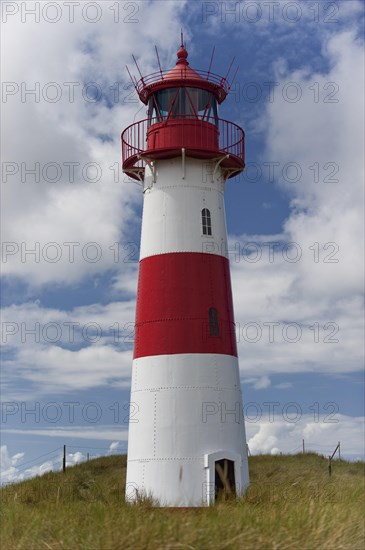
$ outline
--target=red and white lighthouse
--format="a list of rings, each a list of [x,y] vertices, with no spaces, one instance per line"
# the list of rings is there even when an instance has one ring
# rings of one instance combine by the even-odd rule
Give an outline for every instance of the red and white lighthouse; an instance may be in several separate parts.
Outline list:
[[[228,96],[229,81],[209,71],[195,71],[189,65],[187,52],[182,40],[175,68],[142,77],[135,85],[141,101],[148,106],[148,118],[126,128],[122,134],[123,172],[142,182],[144,195],[131,395],[132,410],[129,431],[126,498],[132,502],[143,496],[151,496],[162,506],[208,506],[220,492],[241,495],[248,484],[247,448],[243,415],[228,255],[224,199],[225,180],[244,170],[244,132],[238,125],[218,117],[218,106]]]

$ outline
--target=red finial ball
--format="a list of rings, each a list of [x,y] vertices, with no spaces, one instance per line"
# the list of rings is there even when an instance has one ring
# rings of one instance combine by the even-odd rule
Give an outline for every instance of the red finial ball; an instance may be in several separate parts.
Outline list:
[[[181,64],[188,65],[187,59],[188,55],[188,53],[184,46],[182,45],[177,52],[177,55],[178,59],[177,64]]]

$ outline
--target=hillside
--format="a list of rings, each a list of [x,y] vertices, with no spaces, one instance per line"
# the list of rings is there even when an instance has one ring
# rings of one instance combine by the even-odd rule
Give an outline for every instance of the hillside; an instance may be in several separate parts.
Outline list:
[[[278,550],[295,549],[364,550],[364,463],[351,463],[334,460],[331,478],[328,474],[327,460],[315,454],[291,456],[271,456],[265,455],[250,457],[251,486],[246,496],[237,502],[221,502],[210,508],[174,510],[154,508],[148,501],[132,506],[124,504],[126,459],[124,455],[99,458],[70,468],[64,473],[52,473],[3,488],[1,494],[2,550],[80,549],[95,550],[159,549],[170,550],[180,549],[201,550],[265,549]]]

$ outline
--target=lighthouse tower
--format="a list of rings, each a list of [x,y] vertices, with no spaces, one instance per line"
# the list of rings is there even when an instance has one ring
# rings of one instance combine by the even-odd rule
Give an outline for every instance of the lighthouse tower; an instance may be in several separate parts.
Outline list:
[[[122,134],[123,172],[142,182],[144,197],[131,390],[126,497],[131,503],[143,496],[150,496],[162,506],[181,507],[210,505],[219,495],[240,495],[248,485],[248,465],[237,352],[227,244],[224,197],[225,181],[244,169],[244,132],[238,125],[218,117],[218,105],[223,102],[229,91],[229,81],[209,71],[195,71],[188,65],[188,53],[182,41],[175,67],[167,71],[162,70],[135,81],[136,90],[142,102],[148,106],[148,118],[130,125]]]

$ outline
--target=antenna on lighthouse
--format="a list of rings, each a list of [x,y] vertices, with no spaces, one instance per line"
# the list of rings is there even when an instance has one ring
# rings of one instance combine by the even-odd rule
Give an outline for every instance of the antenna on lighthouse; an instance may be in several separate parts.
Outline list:
[[[232,87],[236,77],[237,73],[239,69],[239,66],[237,66],[237,67],[232,80],[230,84],[229,83],[228,92],[229,92]]]
[[[161,67],[158,51],[157,47],[155,44],[155,49],[157,58],[160,71],[161,77],[162,79],[163,77],[162,69]]]
[[[232,60],[226,75],[225,78],[226,82],[227,81],[229,73],[235,60],[235,55]]]
[[[207,79],[209,79],[209,77],[211,69],[213,58],[215,50],[215,46],[213,46],[210,62],[207,75]]]
[[[135,88],[135,89],[138,94],[137,83],[135,77],[134,80],[131,74],[127,65],[126,64],[126,68],[132,83]]]
[[[138,65],[134,55],[132,53],[132,57],[139,73],[139,76],[140,74],[142,84],[144,84],[144,82],[143,77]]]
[[[181,30],[181,47],[184,47],[183,32],[182,27]]]

